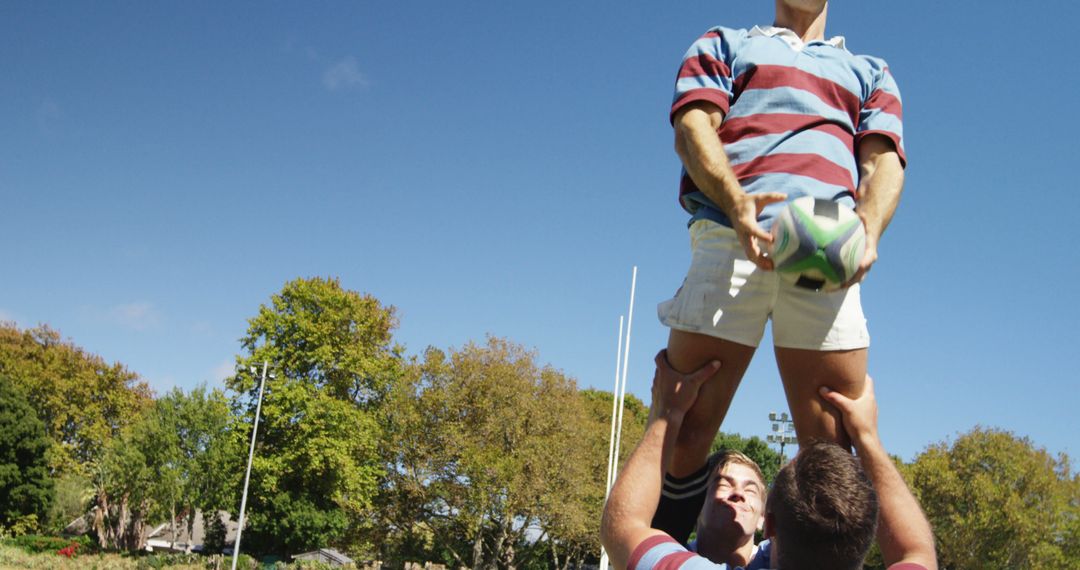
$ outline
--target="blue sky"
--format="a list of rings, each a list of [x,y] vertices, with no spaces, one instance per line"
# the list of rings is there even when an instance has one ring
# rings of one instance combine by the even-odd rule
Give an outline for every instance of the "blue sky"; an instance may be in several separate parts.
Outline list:
[[[632,265],[639,268],[628,390],[648,400],[652,356],[667,340],[654,306],[674,293],[690,263],[684,215],[675,201],[678,166],[667,117],[675,71],[685,47],[712,24],[740,27],[771,23],[771,2],[636,3],[600,1],[531,3],[459,2],[265,3],[9,2],[0,7],[0,317],[25,327],[46,322],[86,349],[129,366],[159,391],[219,381],[230,368],[248,317],[289,279],[328,274],[397,308],[401,324],[396,337],[414,355],[429,345],[453,348],[491,333],[524,344],[586,386],[612,389],[619,314],[626,314]],[[831,7],[828,35],[846,35],[849,50],[885,57],[903,92],[908,163],[906,192],[863,293],[873,339],[869,364],[878,384],[883,436],[890,450],[908,459],[927,446],[979,425],[1007,428],[1051,450],[1078,455],[1076,344],[1078,260],[1074,163],[1077,83],[1071,38],[1057,23],[1078,20],[1080,6],[1052,0],[1022,11],[1015,2],[840,2]],[[768,411],[782,409],[783,397],[767,337],[743,382],[724,430],[765,435]]]

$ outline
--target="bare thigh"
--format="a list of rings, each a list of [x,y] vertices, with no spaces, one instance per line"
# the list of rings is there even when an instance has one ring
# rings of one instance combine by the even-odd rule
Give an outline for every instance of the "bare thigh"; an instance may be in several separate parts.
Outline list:
[[[703,385],[693,406],[686,415],[679,433],[670,472],[677,477],[691,474],[703,465],[708,455],[711,444],[727,412],[739,384],[754,353],[755,348],[705,335],[671,329],[668,343],[668,361],[674,369],[684,373],[695,371],[712,360],[721,360],[722,366],[717,374]]]
[[[778,368],[782,379],[789,408],[793,417],[797,437],[801,445],[816,439],[832,440],[850,449],[850,441],[843,429],[838,412],[823,401],[818,392],[820,386],[826,386],[853,398],[862,393],[867,370],[867,348],[841,351],[818,351],[776,347],[775,351]]]

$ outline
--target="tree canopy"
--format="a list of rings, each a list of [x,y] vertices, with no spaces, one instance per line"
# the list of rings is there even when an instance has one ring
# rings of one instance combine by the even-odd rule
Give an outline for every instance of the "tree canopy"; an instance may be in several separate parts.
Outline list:
[[[71,342],[62,340],[60,333],[46,326],[21,331],[11,323],[0,323],[0,374],[5,374],[22,389],[34,408],[40,411],[46,432],[51,441],[47,455],[51,472],[55,475],[71,472],[87,473],[110,439],[118,435],[121,429],[135,420],[141,411],[150,405],[152,394],[147,384],[120,363],[108,364],[99,356],[88,353]]]
[[[945,568],[1080,568],[1080,479],[1070,471],[1070,462],[1065,455],[1054,457],[1028,440],[1005,431],[977,427],[952,442],[934,445],[918,456],[907,469],[913,487],[934,528],[940,561]]]
[[[110,442],[94,470],[95,500],[95,528],[102,546],[138,550],[145,545],[145,524],[161,520],[171,521],[174,538],[178,536],[177,524],[190,538],[196,510],[211,513],[232,507],[239,488],[239,474],[243,456],[243,447],[224,395],[220,390],[207,391],[203,385],[188,393],[175,389],[159,399],[136,420]]]
[[[431,348],[421,361],[409,367],[389,406],[391,455],[385,514],[392,541],[411,546],[413,555],[428,556],[456,566],[509,568],[529,563],[560,566],[591,551],[599,552],[598,522],[602,501],[610,408],[600,423],[592,413],[590,400],[581,396],[573,380],[550,366],[538,366],[534,354],[507,340],[491,337],[482,345],[472,343],[448,353]]]
[[[393,307],[384,307],[373,297],[342,288],[337,279],[312,278],[289,281],[251,320],[242,344],[247,353],[237,358],[240,370],[257,369],[266,361],[275,377],[266,383],[249,499],[250,525],[243,541],[257,551],[289,553],[351,542],[354,548],[363,549],[363,529],[383,472],[379,443],[382,439],[381,407],[401,369],[401,348],[392,342],[392,331],[397,325]],[[232,408],[248,427],[254,421],[259,385],[257,374],[240,373],[226,381],[233,393]]]

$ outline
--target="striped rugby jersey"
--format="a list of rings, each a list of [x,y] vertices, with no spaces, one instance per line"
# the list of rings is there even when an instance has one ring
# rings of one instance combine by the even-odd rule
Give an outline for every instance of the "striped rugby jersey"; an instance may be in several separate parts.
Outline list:
[[[871,133],[882,134],[894,142],[902,164],[906,164],[902,131],[902,106],[899,91],[883,59],[851,54],[841,42],[812,41],[799,48],[797,40],[784,39],[781,28],[743,30],[715,27],[693,43],[685,54],[678,75],[670,119],[683,107],[695,101],[707,101],[719,107],[726,115],[718,133],[735,174],[747,193],[775,191],[787,193],[789,200],[806,195],[836,201],[853,208],[859,175],[855,149],[861,139]],[[691,220],[710,219],[730,227],[728,217],[698,189],[683,169],[680,186],[680,203],[692,216]],[[767,205],[758,220],[766,230],[785,203]]]
[[[646,539],[635,548],[628,561],[627,570],[752,570],[769,568],[771,557],[767,550],[764,556],[756,555],[746,567],[731,567],[726,564],[718,564],[689,551],[671,537],[663,534],[658,534]],[[915,563],[901,562],[889,566],[887,570],[927,570],[924,566]],[[760,547],[768,549],[769,541],[763,541]]]
[[[686,548],[666,534],[658,534],[643,541],[633,550],[626,570],[764,570],[770,568],[770,541],[766,540],[759,545],[749,563],[746,567],[731,567],[726,564],[717,564]]]

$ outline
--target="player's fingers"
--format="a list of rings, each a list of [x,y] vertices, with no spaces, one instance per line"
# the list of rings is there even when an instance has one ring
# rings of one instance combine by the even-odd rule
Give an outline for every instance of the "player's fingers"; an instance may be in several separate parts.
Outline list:
[[[750,231],[753,237],[764,241],[770,243],[774,242],[771,232],[765,230],[755,223],[754,225],[750,227]]]
[[[849,398],[838,392],[834,391],[828,387],[823,386],[819,388],[819,393],[824,400],[841,410],[843,412],[848,410],[853,401]]]
[[[873,261],[864,261],[854,275],[846,282],[842,286],[843,288],[847,288],[864,280],[871,269],[873,265]]]
[[[661,349],[654,358],[654,362],[656,365],[657,369],[667,369],[671,367],[667,359],[667,349]]]
[[[768,204],[774,203],[786,200],[788,196],[784,193],[776,192],[765,192],[767,193],[753,194],[755,201],[760,208]]]
[[[744,248],[748,259],[758,267],[762,269],[767,269],[764,264],[766,258],[762,256],[760,250],[756,244]]]
[[[703,383],[710,378],[721,368],[722,364],[720,360],[712,360],[704,365],[696,371],[688,378],[692,383],[699,384]]]
[[[761,255],[758,265],[761,268],[768,271],[772,271],[774,268],[774,262],[769,256]]]
[[[745,247],[747,258],[759,268],[766,271],[772,271],[774,267],[773,260],[767,256],[754,238],[750,238],[751,243]]]

